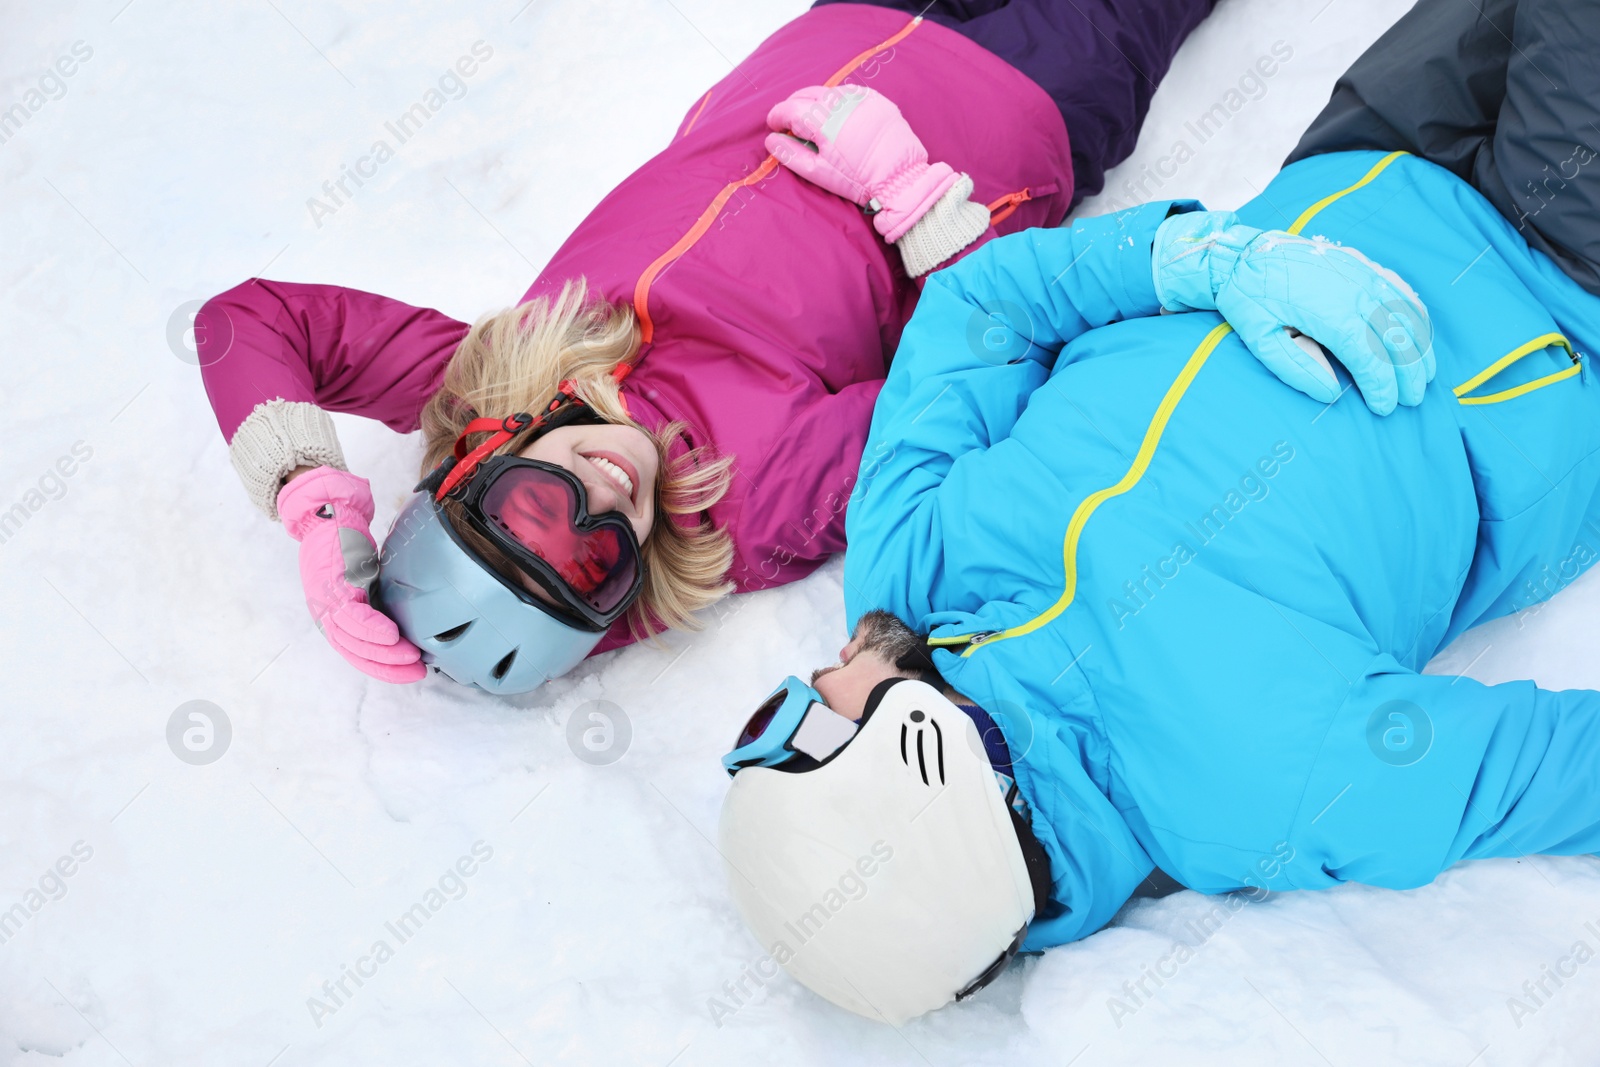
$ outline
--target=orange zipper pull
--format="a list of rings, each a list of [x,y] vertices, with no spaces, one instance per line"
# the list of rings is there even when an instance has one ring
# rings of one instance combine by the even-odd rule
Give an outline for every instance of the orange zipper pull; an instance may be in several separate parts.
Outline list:
[[[991,215],[990,222],[991,226],[997,225],[1011,215],[1021,203],[1031,199],[1032,195],[1030,188],[1025,188],[1019,191],[1008,194],[987,205]]]

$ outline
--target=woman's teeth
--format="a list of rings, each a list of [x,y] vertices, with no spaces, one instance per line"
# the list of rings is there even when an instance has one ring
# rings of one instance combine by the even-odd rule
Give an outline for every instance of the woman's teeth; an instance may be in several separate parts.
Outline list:
[[[589,461],[622,489],[625,497],[631,500],[633,495],[634,487],[632,480],[622,468],[600,456],[588,456]]]

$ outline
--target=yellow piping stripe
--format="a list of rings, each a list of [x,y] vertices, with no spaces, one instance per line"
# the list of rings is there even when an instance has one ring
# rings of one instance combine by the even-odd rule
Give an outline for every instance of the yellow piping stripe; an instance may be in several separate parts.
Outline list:
[[[1331,194],[1314,203],[1303,212],[1288,229],[1288,234],[1299,235],[1302,229],[1316,215],[1331,204],[1343,197],[1363,187],[1372,181],[1397,158],[1408,153],[1401,151],[1396,151],[1387,155],[1372,167],[1360,180],[1346,188]]]
[[[1130,467],[1120,480],[1111,486],[1097,491],[1080,502],[1069,522],[1063,546],[1065,580],[1062,595],[1049,609],[1027,622],[970,645],[961,655],[969,656],[977,649],[1008,638],[1026,635],[1048,624],[1064,612],[1074,599],[1077,581],[1077,550],[1083,530],[1090,516],[1104,502],[1129,491],[1146,473],[1170,418],[1201,368],[1224,337],[1233,330],[1228,324],[1222,323],[1210,331],[1195,350],[1162,399],[1148,427],[1140,447]],[[930,639],[930,645],[948,645],[971,641],[970,637]]]
[[[1555,343],[1567,350],[1565,355],[1573,355],[1573,346],[1561,333],[1546,333],[1512,350],[1451,390],[1459,399],[1498,374],[1521,358],[1547,349]],[[1488,403],[1488,396],[1474,400],[1461,400],[1461,403]],[[1550,374],[1551,379],[1557,378],[1558,374]],[[1528,382],[1532,387],[1539,382]],[[1529,391],[1518,386],[1524,393]],[[1559,372],[1566,375],[1568,370]],[[1515,392],[1507,388],[1506,392]],[[1541,382],[1548,379],[1540,378]]]
[[[1481,397],[1467,398],[1458,398],[1461,405],[1477,405],[1497,403],[1512,399],[1543,387],[1571,377],[1580,373],[1582,366],[1575,364],[1569,368],[1507,390]]]
[[[1500,358],[1476,375],[1454,388],[1453,392],[1458,398],[1482,385],[1514,363],[1528,355],[1554,345],[1558,344],[1572,352],[1571,345],[1563,335],[1557,332],[1551,332],[1537,337]]]
[[[963,658],[971,656],[977,649],[1008,638],[1026,635],[1048,624],[1065,611],[1075,597],[1077,577],[1077,547],[1088,518],[1102,503],[1131,489],[1145,474],[1170,418],[1198,372],[1231,327],[1224,322],[1212,330],[1202,341],[1168,390],[1148,427],[1139,451],[1129,469],[1117,483],[1094,493],[1081,502],[1070,520],[1063,547],[1065,581],[1062,595],[1048,610],[1025,623],[977,640],[971,635],[931,638],[926,643],[931,646],[968,645],[961,654]],[[1406,151],[1394,151],[1385,156],[1354,184],[1322,198],[1303,211],[1286,232],[1297,235],[1320,212],[1334,202],[1368,184]],[[1578,369],[1560,372],[1563,377]]]

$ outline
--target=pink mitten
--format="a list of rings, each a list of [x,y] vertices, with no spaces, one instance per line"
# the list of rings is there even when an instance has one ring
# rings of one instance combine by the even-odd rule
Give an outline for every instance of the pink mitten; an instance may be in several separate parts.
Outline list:
[[[397,683],[419,681],[427,674],[418,648],[402,637],[396,624],[369,604],[367,592],[377,575],[377,550],[369,529],[375,509],[368,480],[324,465],[290,480],[277,495],[277,511],[290,535],[300,542],[300,571],[308,607],[327,640],[353,666],[379,680]]]
[[[799,176],[863,207],[877,207],[873,224],[886,241],[895,242],[921,218],[960,177],[947,163],[929,164],[927,152],[895,104],[876,91],[861,86],[847,85],[832,88],[817,86],[801,89],[771,109],[767,123],[774,131],[764,143],[779,162]]]

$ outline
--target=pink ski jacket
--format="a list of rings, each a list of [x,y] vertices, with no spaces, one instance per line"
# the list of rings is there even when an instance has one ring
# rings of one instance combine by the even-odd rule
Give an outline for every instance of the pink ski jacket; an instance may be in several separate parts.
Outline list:
[[[973,178],[974,198],[990,205],[993,225],[983,237],[1062,222],[1073,192],[1068,136],[1059,111],[1044,91],[1014,67],[953,31],[888,9],[842,3],[812,10],[779,30],[691,106],[670,144],[604,198],[559,250],[522,299],[558,291],[565,280],[579,276],[612,301],[631,303],[642,327],[643,349],[622,390],[631,415],[649,429],[681,419],[691,446],[710,445],[735,457],[734,482],[708,518],[731,533],[736,553],[729,576],[743,592],[799,579],[844,545],[845,509],[857,480],[875,398],[920,290],[859,208],[787,172],[764,150],[767,111],[802,86],[850,82],[874,88],[896,103],[930,154]],[[223,433],[229,438],[257,405],[278,398],[375,418],[398,432],[411,432],[468,325],[437,312],[351,289],[252,279],[210,300],[201,314],[208,327],[197,339],[206,388]],[[599,650],[627,643],[626,626],[617,627]]]

